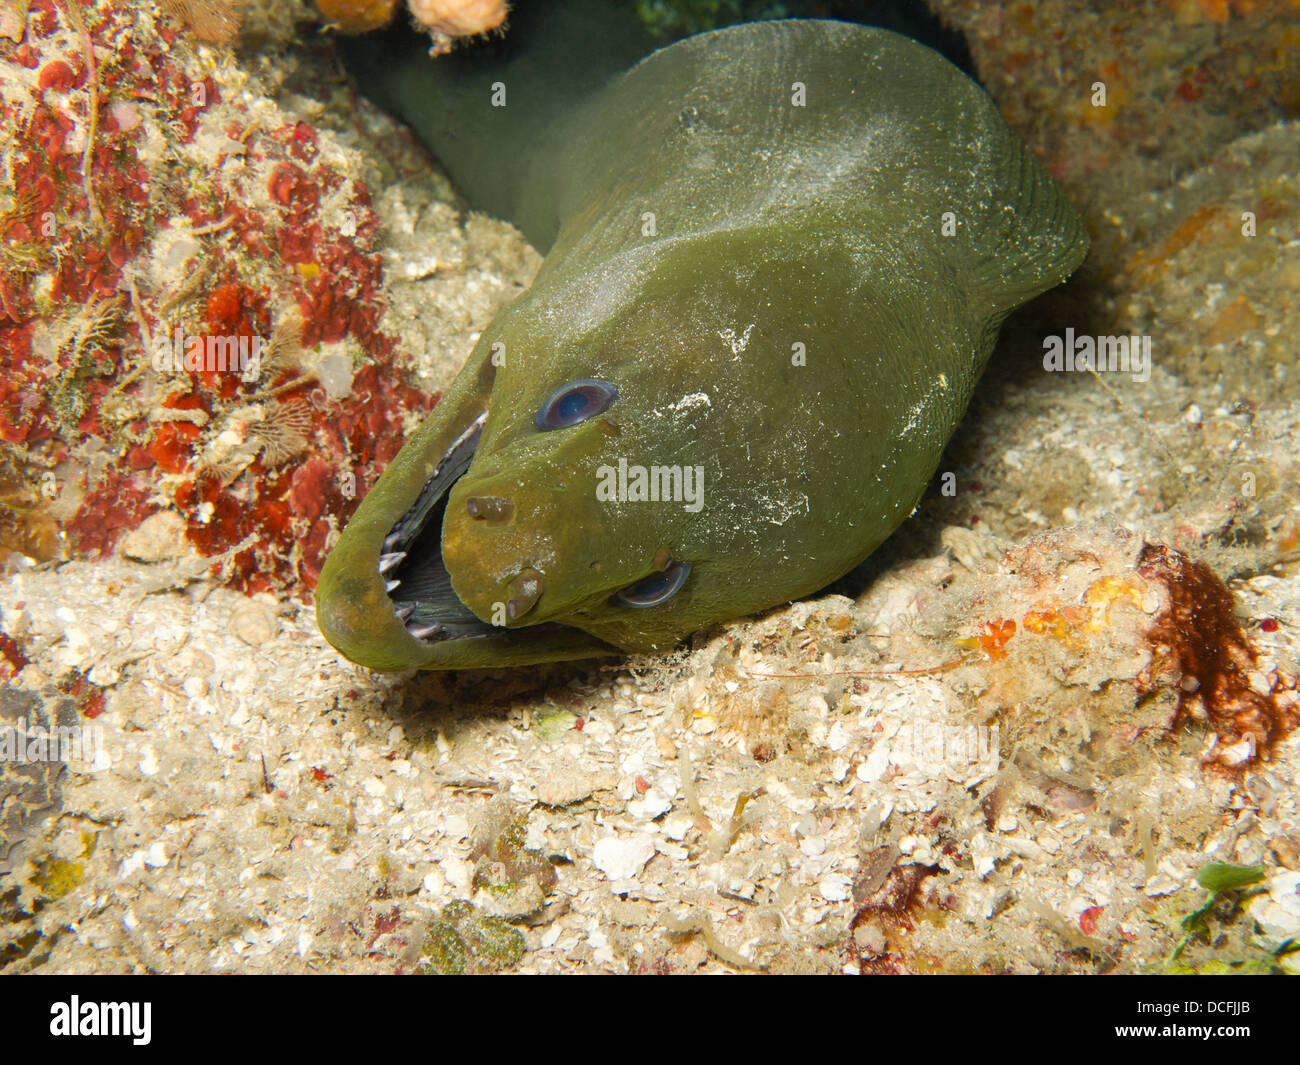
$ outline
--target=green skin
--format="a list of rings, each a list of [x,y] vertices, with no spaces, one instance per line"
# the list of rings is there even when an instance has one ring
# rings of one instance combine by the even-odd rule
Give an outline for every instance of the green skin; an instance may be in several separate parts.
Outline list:
[[[1088,250],[1082,222],[1028,150],[1012,136],[984,91],[933,51],[893,33],[844,23],[807,20],[747,24],[694,37],[655,53],[577,108],[540,143],[572,145],[568,155],[524,147],[512,215],[537,244],[559,228],[535,283],[487,328],[455,383],[362,503],[328,560],[318,588],[319,626],[334,646],[355,662],[380,670],[493,666],[669,649],[690,632],[814,593],[865,559],[914,510],[965,408],[1007,312],[1067,277]],[[498,622],[522,572],[541,574],[543,590],[531,607],[486,637],[427,644],[409,635],[394,615],[377,568],[381,542],[451,444],[482,410],[490,411],[471,467],[451,490],[442,535],[443,557],[457,595],[483,621]],[[692,514],[683,502],[601,501],[597,468],[635,465],[704,467],[703,508]],[[539,431],[533,417],[553,389],[579,377],[616,383],[619,398],[604,414],[561,430]],[[657,608],[633,609],[611,601],[614,593],[652,575],[668,556],[693,567],[681,591]],[[472,519],[465,504],[471,496],[510,500],[514,518],[501,524]],[[804,85],[804,106],[792,103],[795,82]]]

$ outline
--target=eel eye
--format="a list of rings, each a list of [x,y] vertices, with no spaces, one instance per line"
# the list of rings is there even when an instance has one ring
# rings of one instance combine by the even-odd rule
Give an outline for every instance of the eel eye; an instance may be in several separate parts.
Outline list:
[[[535,423],[539,430],[553,430],[567,427],[587,419],[604,411],[612,405],[618,396],[618,389],[614,384],[600,379],[578,379],[560,386],[546,399],[537,413]]]
[[[672,598],[683,586],[691,570],[690,563],[673,562],[662,572],[643,579],[614,594],[613,601],[620,605],[637,608],[645,608],[657,606]]]

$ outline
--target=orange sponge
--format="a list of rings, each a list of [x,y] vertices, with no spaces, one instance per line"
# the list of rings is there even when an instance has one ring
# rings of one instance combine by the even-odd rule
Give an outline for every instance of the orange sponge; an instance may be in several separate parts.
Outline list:
[[[416,19],[431,30],[435,35],[449,38],[480,35],[500,26],[506,17],[507,7],[505,0],[408,0],[410,10]]]
[[[447,46],[452,38],[480,35],[497,28],[504,22],[507,12],[507,0],[408,0],[408,5],[415,20],[427,28],[435,42]],[[396,0],[315,0],[323,18],[344,33],[355,34],[381,28],[392,20]]]

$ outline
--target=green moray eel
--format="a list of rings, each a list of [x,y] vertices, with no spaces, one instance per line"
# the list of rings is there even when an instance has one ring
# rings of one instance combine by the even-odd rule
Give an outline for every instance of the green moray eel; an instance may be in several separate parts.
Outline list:
[[[933,474],[1010,310],[1066,278],[1087,253],[1082,222],[1036,159],[1009,131],[986,92],[934,51],[894,33],[836,21],[787,20],[738,25],[687,39],[655,52],[609,83],[552,99],[508,76],[463,88],[458,114],[423,131],[474,201],[474,177],[486,187],[476,202],[514,221],[546,256],[533,284],[487,327],[454,383],[364,500],[329,556],[318,586],[319,628],[346,657],[378,671],[496,666],[669,649],[688,633],[813,593],[860,563],[912,512]],[[515,139],[513,155],[486,162],[471,144],[475,123],[496,123]]]

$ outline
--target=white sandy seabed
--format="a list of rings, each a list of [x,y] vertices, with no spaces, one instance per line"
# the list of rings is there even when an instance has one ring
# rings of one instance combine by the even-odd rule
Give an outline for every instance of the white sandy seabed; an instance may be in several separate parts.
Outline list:
[[[32,659],[13,684],[38,694],[73,666],[107,690],[106,712],[89,724],[94,747],[64,771],[53,806],[10,841],[8,941],[27,944],[11,971],[408,971],[418,966],[426,928],[453,899],[511,918],[524,943],[521,971],[692,971],[753,966],[773,971],[1138,969],[1163,962],[1178,939],[1177,921],[1202,900],[1191,878],[1206,861],[1264,862],[1269,875],[1232,943],[1240,956],[1295,933],[1299,921],[1297,735],[1278,746],[1273,761],[1237,778],[1205,772],[1198,763],[1213,741],[1202,729],[1162,739],[1178,678],[1153,702],[1136,699],[1135,679],[1152,658],[1142,636],[1163,601],[1133,575],[1137,537],[1110,523],[1086,524],[1018,543],[948,526],[935,555],[902,559],[869,582],[856,600],[834,594],[725,627],[674,658],[458,675],[374,675],[342,661],[317,633],[310,607],[210,586],[163,525],[151,529],[150,565],[122,557],[19,571],[0,585],[2,624]],[[1300,579],[1294,572],[1234,582],[1243,619],[1280,618],[1277,632],[1254,631],[1261,675],[1296,669]],[[1081,648],[1024,631],[1024,612],[1046,602],[1078,603],[1108,575],[1140,590],[1114,605],[1105,637]],[[473,838],[518,817],[524,845],[556,869],[556,885],[482,886],[500,873],[472,859]],[[1295,443],[1296,410],[1257,419],[1253,446],[1267,459]],[[977,649],[984,619],[1022,619],[1002,662]],[[1021,464],[1038,425],[1012,402],[1019,432],[989,463]],[[889,897],[919,883],[922,901],[905,921],[887,913]],[[929,674],[884,678],[880,673],[949,662],[956,653],[968,664]],[[922,722],[948,737],[938,750],[919,731]]]

